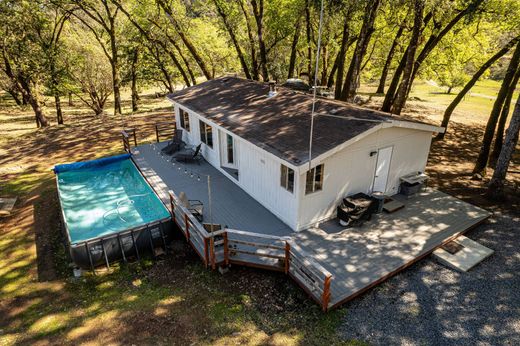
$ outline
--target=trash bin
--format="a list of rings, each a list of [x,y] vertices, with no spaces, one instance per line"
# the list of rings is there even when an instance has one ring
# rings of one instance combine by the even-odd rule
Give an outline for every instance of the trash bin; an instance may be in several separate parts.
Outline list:
[[[409,196],[413,195],[417,193],[422,189],[423,183],[418,183],[420,182],[414,183],[402,182],[400,186],[400,192],[402,195]]]
[[[385,196],[383,192],[373,192],[371,195],[374,199],[377,206],[375,213],[380,213],[383,211],[383,207],[385,199]]]

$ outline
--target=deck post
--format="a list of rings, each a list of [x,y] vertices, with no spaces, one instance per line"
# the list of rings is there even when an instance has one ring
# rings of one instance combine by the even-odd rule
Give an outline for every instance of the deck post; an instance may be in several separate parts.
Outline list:
[[[286,241],[285,244],[285,274],[288,274],[289,270],[290,262],[290,245],[288,241]]]
[[[204,242],[204,259],[205,267],[207,268],[209,264],[210,258],[209,260],[208,245],[208,238],[203,238]]]
[[[188,215],[186,212],[184,215],[185,226],[186,236],[188,242],[190,241],[189,224],[189,220]]]
[[[137,146],[136,133],[136,129],[134,128],[132,129],[134,142],[135,146]]]
[[[172,220],[175,222],[176,222],[175,215],[175,207],[174,200],[173,196],[172,191],[169,191],[170,204],[172,216]]]
[[[227,231],[223,233],[224,257],[225,265],[228,266],[229,264],[229,257],[228,240],[228,235]]]
[[[322,308],[325,313],[328,309],[329,302],[330,298],[330,285],[332,277],[333,276],[329,275],[325,278],[324,283],[324,288],[322,296]]]
[[[214,239],[213,235],[210,239],[210,251],[211,261],[212,269],[214,270],[216,269],[215,256],[215,248]]]

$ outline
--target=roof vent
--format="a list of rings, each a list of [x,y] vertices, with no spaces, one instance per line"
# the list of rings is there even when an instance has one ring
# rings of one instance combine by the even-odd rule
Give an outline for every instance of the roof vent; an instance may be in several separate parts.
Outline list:
[[[276,85],[274,81],[270,81],[272,82],[269,82],[269,91],[268,96],[269,98],[273,97],[277,94]]]

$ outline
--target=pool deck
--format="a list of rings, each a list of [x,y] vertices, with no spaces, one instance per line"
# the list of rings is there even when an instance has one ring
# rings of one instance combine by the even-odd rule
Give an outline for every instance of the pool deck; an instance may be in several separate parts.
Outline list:
[[[491,214],[484,210],[436,190],[428,189],[408,199],[402,196],[396,196],[406,207],[391,214],[382,213],[375,216],[361,227],[349,228],[340,227],[336,219],[323,223],[317,227],[299,232],[294,232],[227,177],[205,162],[191,164],[173,165],[168,156],[161,156],[159,150],[163,143],[136,147],[134,161],[165,203],[169,202],[168,189],[173,190],[177,195],[183,190],[189,198],[201,200],[205,204],[204,220],[209,221],[207,181],[197,179],[198,174],[211,176],[212,204],[212,215],[213,223],[219,223],[234,229],[279,236],[288,236],[334,276],[331,281],[331,295],[329,307],[334,307],[357,296],[429,254],[435,249],[486,220]],[[186,166],[188,173],[183,173]],[[195,173],[192,178],[190,172]]]

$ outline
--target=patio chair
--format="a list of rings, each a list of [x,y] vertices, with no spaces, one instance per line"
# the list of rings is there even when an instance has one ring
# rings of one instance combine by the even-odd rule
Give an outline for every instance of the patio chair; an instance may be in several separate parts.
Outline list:
[[[183,161],[186,163],[193,161],[196,161],[200,166],[200,160],[204,159],[203,158],[201,152],[201,144],[198,144],[195,149],[191,149],[191,148],[177,154],[175,157],[177,161]]]
[[[203,222],[203,203],[199,200],[189,200],[185,192],[180,192],[179,197],[179,199],[181,203],[199,222]]]
[[[181,150],[184,145],[184,143],[182,140],[183,130],[181,129],[176,129],[173,137],[162,150],[163,153],[170,155]]]

